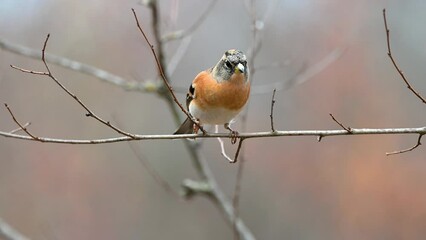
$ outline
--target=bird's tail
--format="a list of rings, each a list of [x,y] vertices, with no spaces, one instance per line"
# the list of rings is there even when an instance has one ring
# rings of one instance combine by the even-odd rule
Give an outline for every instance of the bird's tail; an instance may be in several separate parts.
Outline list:
[[[190,118],[186,118],[186,119],[181,125],[174,133],[175,134],[193,134],[194,132],[194,123]]]

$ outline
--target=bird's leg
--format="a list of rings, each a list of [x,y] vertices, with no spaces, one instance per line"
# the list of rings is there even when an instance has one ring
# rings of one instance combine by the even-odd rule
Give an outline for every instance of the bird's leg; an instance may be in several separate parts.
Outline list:
[[[237,142],[238,136],[238,132],[233,130],[233,128],[232,130],[229,123],[225,123],[224,125],[225,129],[229,130],[231,135],[231,144],[235,144]]]

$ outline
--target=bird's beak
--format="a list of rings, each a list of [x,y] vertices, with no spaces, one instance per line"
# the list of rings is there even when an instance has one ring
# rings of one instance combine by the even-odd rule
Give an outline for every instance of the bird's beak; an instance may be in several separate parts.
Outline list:
[[[243,64],[239,63],[235,66],[235,72],[244,73],[245,72],[245,68]]]

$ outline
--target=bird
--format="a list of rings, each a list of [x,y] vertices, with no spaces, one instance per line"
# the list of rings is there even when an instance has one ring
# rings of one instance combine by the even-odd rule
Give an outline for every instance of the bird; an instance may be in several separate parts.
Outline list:
[[[223,125],[235,137],[238,133],[230,128],[230,123],[241,111],[248,101],[250,92],[249,69],[247,63],[247,57],[241,50],[232,49],[225,52],[216,65],[209,69],[202,71],[195,77],[190,86],[186,98],[186,105],[189,113],[197,123],[196,125],[189,116],[173,134],[188,134],[197,133],[199,129],[203,124],[214,125]]]

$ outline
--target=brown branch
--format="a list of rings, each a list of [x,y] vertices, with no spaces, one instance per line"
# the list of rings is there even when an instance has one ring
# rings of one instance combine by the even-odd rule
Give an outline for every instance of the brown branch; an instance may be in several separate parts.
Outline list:
[[[386,34],[387,48],[388,52],[387,53],[394,67],[397,71],[406,85],[408,89],[424,103],[426,104],[426,99],[419,94],[412,86],[408,80],[405,76],[402,70],[401,70],[393,57],[391,50],[390,37],[390,31],[388,27],[386,15],[386,9],[383,9],[383,15],[384,23]]]
[[[143,36],[145,40],[150,47],[152,53],[155,59],[159,73],[164,83],[172,97],[174,102],[176,103],[184,114],[192,120],[203,133],[204,134],[208,134],[198,122],[183,106],[178,100],[175,94],[164,73],[162,66],[156,53],[154,47],[150,42],[140,24],[136,13],[134,9],[132,7],[131,11],[132,10],[137,26],[140,32]]]
[[[352,134],[352,131],[350,127],[346,127],[341,123],[330,113],[329,115],[330,115],[333,121],[337,123],[337,124],[349,133]]]
[[[27,130],[26,126],[22,125],[16,118],[11,109],[8,105],[9,104],[5,103],[4,104],[11,116],[13,120],[19,127],[19,129],[15,131],[22,130],[27,134],[34,140],[43,142],[43,140],[37,137],[31,133]],[[10,133],[13,134],[13,131]]]
[[[274,107],[276,100],[275,102],[275,97],[276,89],[274,89],[273,92],[271,102],[271,110],[270,115],[271,131],[274,132],[275,132],[274,123],[273,112],[274,114]]]
[[[245,139],[240,137],[240,140],[235,154],[234,159],[234,160],[229,163],[236,163],[242,147],[243,142]]]
[[[132,134],[124,131],[113,125],[108,121],[103,120],[103,119],[98,116],[91,110],[73,93],[64,86],[52,73],[46,61],[45,53],[47,45],[47,43],[50,37],[50,34],[48,34],[44,42],[42,52],[42,61],[44,64],[46,68],[47,72],[39,72],[25,69],[11,65],[12,68],[19,70],[26,73],[40,75],[44,75],[49,77],[50,78],[62,89],[70,96],[82,107],[87,111],[86,116],[91,117],[119,133],[126,136],[133,138],[135,136]]]
[[[417,142],[414,146],[407,149],[391,152],[387,152],[386,154],[387,156],[392,155],[399,154],[411,151],[415,149],[421,145],[421,140],[424,134],[419,134],[419,136]]]

